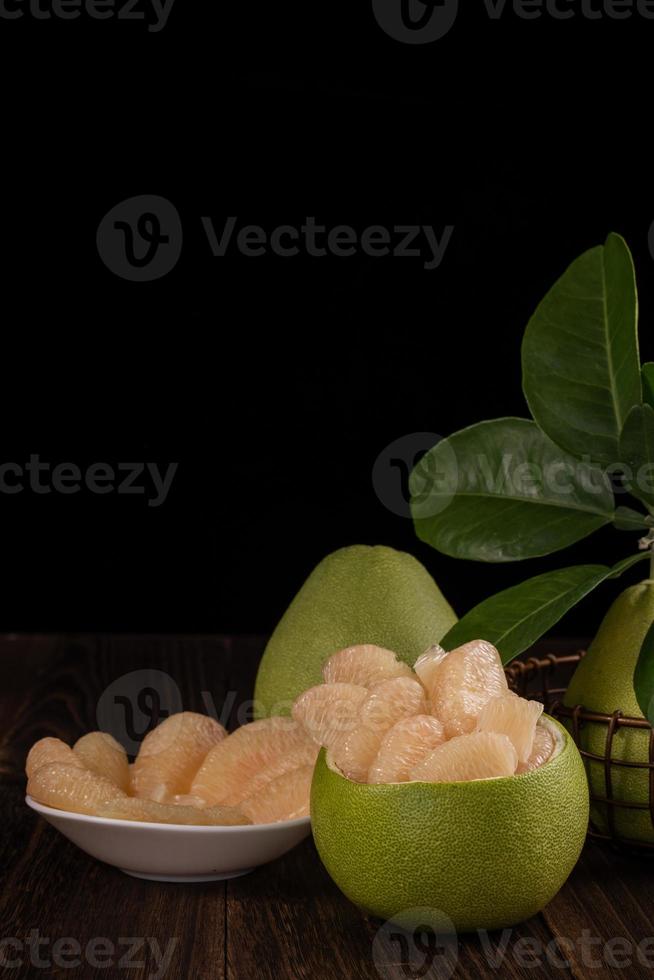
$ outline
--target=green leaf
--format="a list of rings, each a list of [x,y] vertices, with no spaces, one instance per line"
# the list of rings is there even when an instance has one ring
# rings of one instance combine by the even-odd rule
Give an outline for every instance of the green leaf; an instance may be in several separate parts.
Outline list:
[[[654,362],[648,362],[643,365],[641,370],[643,390],[643,402],[648,404],[652,407],[654,407]]]
[[[649,561],[651,558],[651,553],[649,550],[645,550],[620,561],[614,565],[607,577],[611,579],[618,578],[627,570],[639,562],[646,559]]]
[[[637,334],[637,297],[633,264],[629,250],[621,236],[610,234],[605,245],[591,249],[573,262],[540,304],[526,328],[522,349],[523,389],[533,417],[552,440],[572,454],[605,466],[618,461],[619,437],[628,413],[634,405],[640,404],[642,395]]]
[[[632,495],[650,506],[654,506],[654,409],[648,404],[632,407],[627,417],[620,440],[620,450],[622,465],[628,468],[625,472],[624,485]]]
[[[646,529],[650,527],[651,518],[629,507],[620,506],[616,508],[613,522],[616,529],[623,531],[636,531]]]
[[[452,649],[468,641],[480,638],[487,639],[497,647],[505,664],[529,647],[585,596],[609,576],[612,570],[602,564],[570,567],[542,574],[501,592],[479,604],[469,612],[449,631],[441,642],[445,649]]]
[[[480,603],[465,615],[444,637],[441,644],[447,649],[452,649],[468,641],[480,638],[487,639],[497,647],[505,664],[534,643],[590,592],[604,581],[616,578],[637,563],[651,556],[646,550],[622,560],[612,567],[601,565],[574,566],[542,574],[501,592]]]
[[[608,479],[602,471],[577,460],[554,445],[531,420],[506,418],[476,424],[441,441],[424,456],[411,475],[410,484],[412,513],[418,537],[442,552],[455,557],[492,562],[519,560],[548,554],[572,544],[613,520],[614,501]]]
[[[654,725],[654,622],[648,632],[643,643],[636,666],[633,680],[635,693],[640,709],[649,722]]]

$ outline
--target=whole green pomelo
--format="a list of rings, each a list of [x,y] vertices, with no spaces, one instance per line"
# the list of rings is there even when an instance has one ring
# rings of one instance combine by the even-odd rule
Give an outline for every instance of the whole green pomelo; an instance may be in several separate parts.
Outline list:
[[[295,698],[306,689],[322,682],[321,666],[330,655],[350,645],[367,643],[389,648],[410,665],[431,645],[439,641],[458,619],[425,568],[412,555],[382,546],[373,547],[356,545],[341,549],[327,556],[313,571],[289,606],[268,642],[258,672],[255,687],[255,713],[257,717],[275,714],[288,714]]]
[[[584,843],[588,819],[588,789],[583,763],[571,737],[561,725],[543,716],[556,741],[555,755],[540,768],[516,776],[449,783],[410,782],[372,785],[349,781],[334,767],[323,749],[316,764],[311,791],[311,824],[317,850],[331,878],[350,900],[370,913],[408,928],[452,921],[457,932],[510,927],[540,911],[560,889],[576,863]],[[433,921],[425,921],[425,909],[431,909]]]
[[[644,638],[654,619],[654,580],[648,579],[625,590],[610,607],[586,655],[577,668],[564,698],[564,703],[571,707],[579,704],[589,711],[610,714],[619,709],[626,716],[642,718],[633,687],[633,674]],[[647,770],[612,765],[611,772],[613,798],[622,802],[649,804],[649,783]],[[621,727],[614,735],[611,754],[613,759],[631,762],[649,762],[649,731]],[[618,835],[640,841],[654,842],[654,828],[648,811],[614,807],[615,830]],[[580,732],[580,745],[586,751],[604,757],[608,731],[607,724],[585,721]],[[607,797],[603,764],[590,759],[587,763],[592,794]],[[608,831],[607,806],[601,803],[591,803],[591,817],[601,831]]]

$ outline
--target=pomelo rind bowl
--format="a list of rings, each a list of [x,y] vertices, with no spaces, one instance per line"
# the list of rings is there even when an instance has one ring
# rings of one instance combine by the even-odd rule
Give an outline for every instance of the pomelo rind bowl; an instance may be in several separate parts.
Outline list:
[[[538,913],[557,893],[576,864],[586,836],[589,808],[587,781],[581,756],[566,729],[547,715],[541,717],[555,738],[556,747],[552,758],[540,768],[517,776],[449,783],[400,783],[372,785],[350,782],[332,764],[324,748],[319,755],[311,790],[312,831],[318,852],[333,881],[349,899],[365,911],[406,928],[429,925],[441,930],[444,923],[452,923],[457,932],[510,927]],[[426,921],[426,909],[431,910],[432,921]]]
[[[81,814],[54,808],[41,804],[27,796],[25,802],[72,842],[88,854],[133,876],[160,881],[183,882],[221,880],[243,875],[260,865],[280,857],[309,835],[310,822],[308,817],[275,823],[228,826],[208,826],[169,824],[107,818]]]

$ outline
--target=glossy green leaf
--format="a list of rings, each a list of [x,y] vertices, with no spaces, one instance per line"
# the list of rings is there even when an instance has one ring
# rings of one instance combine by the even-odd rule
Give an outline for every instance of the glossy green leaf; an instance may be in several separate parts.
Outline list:
[[[580,458],[588,458],[602,466],[618,462],[619,437],[628,414],[634,405],[640,404],[642,395],[637,333],[637,298],[633,262],[625,242],[619,235],[610,234],[605,245],[591,249],[576,260],[556,283],[536,310],[526,329],[522,347],[523,388],[532,415],[546,434],[558,445]]]
[[[654,506],[654,409],[648,403],[633,407],[627,417],[622,433],[620,443],[621,462],[626,469],[624,481],[626,487],[633,496],[650,506]]]
[[[614,565],[610,571],[608,578],[612,579],[620,577],[624,572],[640,562],[646,560],[651,561],[651,552],[648,550],[644,550],[638,553],[620,561]]]
[[[554,445],[532,420],[506,418],[473,425],[443,440],[427,453],[413,471],[410,481],[411,507],[418,537],[442,552],[455,557],[492,562],[512,561],[549,554],[572,544],[613,520],[614,502],[609,481],[602,471],[577,460]]]
[[[603,564],[571,567],[541,574],[495,595],[473,608],[449,631],[441,642],[445,649],[452,649],[468,641],[480,638],[487,639],[497,647],[505,664],[534,643],[570,609],[598,585],[607,578],[611,570]]]
[[[652,624],[646,636],[641,649],[634,673],[633,683],[637,701],[642,712],[649,722],[654,726],[654,624]]]
[[[654,362],[647,362],[642,366],[641,375],[642,373],[643,396],[643,402],[648,404],[654,408]]]
[[[651,526],[649,522],[652,519],[630,507],[620,506],[615,510],[613,523],[616,529],[624,531],[637,531],[646,529]]]
[[[481,638],[487,639],[497,647],[505,664],[532,645],[592,590],[606,580],[616,578],[637,563],[650,557],[649,552],[642,552],[624,559],[612,567],[601,565],[574,566],[541,574],[503,591],[480,603],[460,619],[441,641],[445,649],[452,649],[468,641]]]

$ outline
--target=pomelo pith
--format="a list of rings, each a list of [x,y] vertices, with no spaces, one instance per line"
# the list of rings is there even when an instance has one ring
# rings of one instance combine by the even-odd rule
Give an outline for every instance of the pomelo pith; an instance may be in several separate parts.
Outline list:
[[[288,714],[295,699],[300,693],[322,682],[322,666],[326,659],[338,651],[357,644],[376,645],[395,652],[405,663],[412,665],[426,648],[440,640],[457,620],[454,612],[425,568],[411,555],[387,547],[350,546],[328,555],[313,571],[287,609],[268,643],[258,671],[254,695],[256,716]]]
[[[409,928],[424,924],[424,908],[433,909],[435,926],[447,915],[459,932],[509,927],[535,914],[551,900],[573,869],[583,845],[588,822],[588,789],[582,760],[568,732],[546,715],[543,719],[556,741],[556,749],[551,759],[538,769],[517,776],[450,783],[413,782],[375,785],[355,783],[340,775],[322,749],[314,774],[311,795],[312,829],[318,852],[333,880],[350,900],[370,913]],[[410,910],[421,909],[420,921],[413,921]]]
[[[654,619],[654,580],[648,579],[625,590],[614,602],[603,621],[585,657],[578,666],[568,688],[564,701],[570,708],[580,703],[587,711],[610,714],[619,709],[626,716],[642,718],[633,687],[633,674],[644,638]],[[611,770],[613,798],[621,802],[647,805],[649,800],[648,770],[612,765]],[[647,763],[649,756],[649,730],[621,728],[615,732],[611,753],[613,759],[631,762]],[[654,843],[654,827],[648,810],[614,807],[615,831],[619,836]],[[604,758],[608,728],[606,724],[585,721],[580,732],[580,744],[583,749]],[[591,760],[587,764],[592,794],[606,798],[606,787],[603,763]],[[609,830],[606,804],[592,803],[591,817],[601,831]]]

